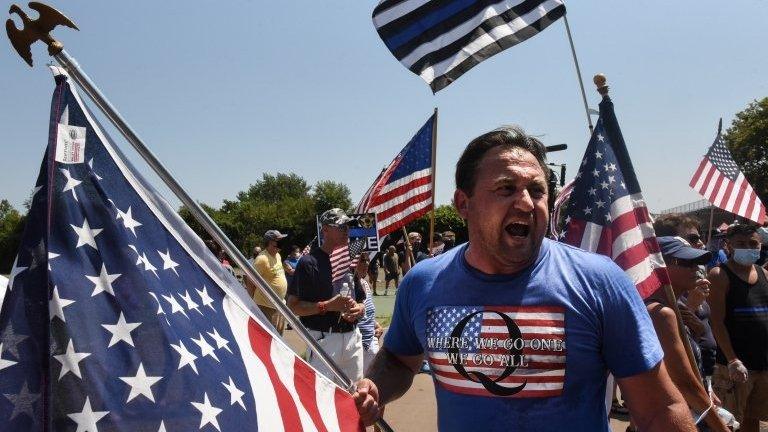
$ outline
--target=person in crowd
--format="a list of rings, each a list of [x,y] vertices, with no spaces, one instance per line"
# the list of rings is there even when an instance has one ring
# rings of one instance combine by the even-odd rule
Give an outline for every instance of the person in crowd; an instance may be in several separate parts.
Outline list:
[[[710,270],[709,277],[712,284],[710,298],[712,327],[718,345],[717,362],[713,379],[713,386],[724,407],[735,414],[743,432],[759,432],[759,421],[768,419],[768,271],[754,264],[759,259],[760,239],[756,226],[749,224],[730,225],[726,232],[726,247],[729,258],[727,262]]]
[[[394,244],[388,247],[386,254],[383,257],[383,264],[385,275],[385,287],[384,296],[388,295],[388,292],[390,281],[394,281],[394,289],[398,288],[400,273],[399,257],[397,253]]]
[[[708,262],[705,269],[709,270],[727,262],[728,258],[724,248],[725,239],[724,241],[725,234],[713,229],[711,233],[709,241],[706,247],[708,251],[712,252],[713,256],[709,263]]]
[[[345,277],[341,278],[342,283],[333,281],[330,254],[334,249],[348,246],[348,224],[356,222],[341,209],[335,208],[325,211],[319,219],[323,241],[321,247],[315,247],[307,254],[301,257],[294,273],[294,277],[288,291],[288,306],[297,315],[316,341],[350,379],[355,380],[363,375],[363,359],[362,336],[356,324],[357,320],[364,315],[365,292],[359,281],[352,278],[353,287],[347,287],[353,295],[345,295],[342,285],[351,279]],[[308,350],[308,362],[319,371],[329,377],[335,376],[315,352]]]
[[[432,257],[436,256],[442,253],[444,250],[445,245],[444,244],[442,235],[438,233],[434,233],[432,241],[429,248],[429,256]]]
[[[277,230],[267,230],[263,236],[263,240],[265,247],[258,256],[254,259],[254,268],[269,285],[269,286],[281,299],[285,298],[287,291],[287,281],[280,253],[280,241],[287,236],[281,233]],[[283,334],[285,327],[285,319],[263,292],[248,279],[246,286],[255,302],[275,328],[279,334]]]
[[[255,263],[255,259],[261,254],[262,250],[262,248],[261,247],[257,245],[258,246],[254,246],[253,251],[252,263]]]
[[[288,285],[291,283],[295,269],[301,256],[301,249],[296,245],[291,246],[291,251],[289,255],[283,262],[283,267]]]
[[[689,290],[682,290],[678,302],[683,322],[690,331],[690,336],[693,340],[692,347],[700,358],[699,366],[703,377],[708,379],[713,375],[716,349],[716,344],[709,319],[710,315],[710,307],[706,300],[710,292],[708,283],[702,283]],[[688,216],[680,214],[666,214],[657,217],[653,224],[656,235],[660,237],[675,236],[685,239],[689,246],[704,250],[705,246],[699,230],[700,226],[698,221]],[[698,279],[705,280],[705,267],[698,267]],[[711,258],[705,265],[712,263],[713,259]]]
[[[230,274],[235,275],[234,269],[229,261],[229,260],[226,253],[223,249],[219,249],[218,253],[218,257],[219,261],[222,265]]]
[[[614,373],[632,416],[643,431],[695,431],[694,423],[680,394],[672,382],[662,361],[663,353],[637,288],[621,269],[607,257],[596,255],[545,238],[548,222],[548,171],[543,143],[516,127],[503,127],[470,141],[457,164],[454,203],[460,216],[467,221],[469,242],[416,266],[405,277],[398,292],[392,321],[381,348],[353,396],[361,417],[368,425],[380,415],[380,407],[405,394],[426,355],[433,371],[438,409],[438,429],[444,432],[474,430],[491,431],[544,430],[609,431],[605,402],[607,372]],[[488,325],[497,329],[485,337],[478,336]]]
[[[364,301],[365,308],[364,315],[358,322],[358,327],[362,336],[363,354],[363,364],[364,370],[369,366],[379,349],[379,343],[378,338],[381,336],[382,328],[375,318],[376,311],[371,288],[366,278],[368,274],[369,262],[369,258],[367,252],[360,255],[355,271],[355,276],[367,294]]]
[[[381,253],[376,253],[370,261],[368,268],[368,274],[371,288],[374,296],[378,296],[377,287],[379,274],[379,270],[381,263]]]
[[[683,396],[698,423],[706,423],[709,430],[727,432],[728,428],[718,415],[715,405],[699,377],[698,371],[693,369],[687,355],[682,337],[687,337],[697,362],[697,369],[701,369],[701,354],[694,338],[704,332],[701,321],[695,317],[685,301],[677,301],[682,316],[688,315],[692,317],[686,320],[686,335],[680,335],[676,313],[671,306],[664,290],[660,289],[646,299],[645,303],[664,352],[664,362],[672,380]],[[681,298],[684,293],[695,291],[708,293],[710,284],[708,280],[697,274],[699,267],[709,261],[711,253],[705,250],[692,247],[683,237],[669,236],[657,237],[660,249],[669,274],[672,289],[676,298]],[[704,299],[698,299],[699,304]]]
[[[418,263],[429,257],[430,255],[424,251],[421,234],[415,231],[408,234],[412,250],[413,255],[416,263]],[[403,271],[404,276],[408,271]]]
[[[442,233],[442,238],[444,246],[444,252],[446,252],[451,249],[455,246],[456,236],[456,234],[452,231],[446,231]]]

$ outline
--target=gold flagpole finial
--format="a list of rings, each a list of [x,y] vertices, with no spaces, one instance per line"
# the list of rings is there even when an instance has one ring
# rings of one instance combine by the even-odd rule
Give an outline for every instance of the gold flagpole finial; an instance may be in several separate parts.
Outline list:
[[[593,76],[593,81],[597,88],[598,93],[599,93],[603,96],[607,95],[609,90],[609,86],[607,84],[607,80],[604,74],[600,73]]]
[[[6,30],[11,43],[21,57],[31,66],[33,65],[31,50],[31,45],[36,41],[40,40],[47,44],[49,55],[59,54],[63,49],[63,44],[52,37],[49,33],[58,25],[62,25],[79,30],[73,22],[57,10],[47,5],[37,2],[29,2],[28,7],[38,12],[39,17],[33,21],[16,3],[10,6],[9,13],[19,15],[23,25],[22,29],[17,28],[13,20],[9,18],[6,22]]]

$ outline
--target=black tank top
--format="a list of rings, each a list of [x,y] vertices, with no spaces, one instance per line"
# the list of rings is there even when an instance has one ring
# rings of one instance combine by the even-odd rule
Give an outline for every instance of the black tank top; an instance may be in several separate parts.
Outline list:
[[[768,370],[768,281],[761,267],[755,266],[758,274],[757,282],[751,285],[740,278],[724,264],[719,267],[724,270],[729,280],[729,288],[726,298],[724,323],[729,335],[732,346],[736,355],[744,364],[748,370],[763,371]],[[717,362],[721,364],[727,364],[727,360],[719,348],[717,354]]]

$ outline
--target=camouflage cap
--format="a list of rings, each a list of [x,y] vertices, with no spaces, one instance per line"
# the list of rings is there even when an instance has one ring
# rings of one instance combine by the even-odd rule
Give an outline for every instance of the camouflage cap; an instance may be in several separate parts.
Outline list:
[[[342,209],[338,208],[334,208],[324,212],[319,219],[321,225],[325,225],[337,227],[344,225],[346,225],[356,220],[347,215]]]

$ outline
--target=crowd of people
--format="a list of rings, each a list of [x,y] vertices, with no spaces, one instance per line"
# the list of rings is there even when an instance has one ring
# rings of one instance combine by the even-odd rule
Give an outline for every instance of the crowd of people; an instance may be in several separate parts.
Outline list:
[[[469,242],[455,247],[455,234],[450,231],[435,235],[426,246],[420,233],[410,232],[406,240],[371,258],[362,253],[353,272],[334,280],[331,264],[331,251],[348,243],[348,226],[355,222],[341,209],[332,209],[319,216],[323,243],[304,254],[295,246],[284,261],[279,251],[285,235],[276,230],[266,231],[253,265],[346,375],[357,383],[356,402],[363,421],[373,424],[385,404],[403,395],[427,359],[435,378],[439,429],[447,431],[471,428],[482,430],[607,430],[607,411],[603,403],[608,372],[616,378],[624,403],[615,400],[613,409],[628,409],[631,420],[629,431],[728,431],[740,426],[741,431],[756,432],[768,415],[768,227],[736,222],[723,232],[710,232],[704,239],[698,221],[682,214],[661,215],[653,224],[671,285],[642,300],[631,280],[610,260],[546,238],[548,220],[548,190],[545,152],[540,142],[517,128],[503,128],[481,136],[469,143],[456,166],[455,206],[468,225]],[[508,332],[509,352],[518,354],[520,362],[494,375],[495,359],[480,369],[472,369],[472,342],[464,340],[463,326],[471,326],[479,313],[483,324],[489,314],[497,314]],[[389,294],[390,282],[398,292],[392,322],[382,343],[378,340],[384,331],[374,317],[379,269],[384,272],[384,296]],[[523,337],[540,319],[547,323],[554,349],[545,353]],[[256,303],[280,334],[285,321],[253,284],[246,284]],[[320,371],[333,376],[316,354],[308,351],[307,361]]]

